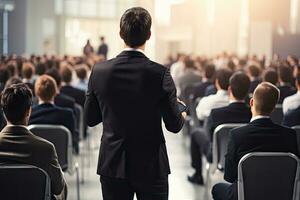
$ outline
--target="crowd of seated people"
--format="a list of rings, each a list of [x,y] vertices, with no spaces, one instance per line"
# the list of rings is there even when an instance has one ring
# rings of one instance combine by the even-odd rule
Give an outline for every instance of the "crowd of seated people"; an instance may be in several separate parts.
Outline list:
[[[243,123],[249,125],[230,131],[229,141],[224,172],[225,172],[224,178],[229,184],[217,184],[212,190],[212,195],[215,200],[237,200],[237,168],[240,158],[247,153],[260,151],[263,152],[289,152],[299,156],[297,145],[296,132],[291,128],[300,124],[300,63],[297,57],[291,56],[285,58],[281,58],[276,55],[268,62],[264,56],[261,60],[257,56],[240,58],[237,56],[224,53],[214,58],[185,56],[180,54],[178,61],[170,59],[166,66],[171,68],[175,75],[174,81],[184,99],[188,99],[189,109],[195,109],[196,117],[195,121],[200,121],[200,123],[193,123],[196,127],[189,128],[191,141],[190,152],[191,156],[192,166],[195,170],[194,174],[188,177],[188,181],[194,184],[204,185],[202,160],[204,156],[208,162],[212,162],[212,142],[214,131],[218,125],[229,123]],[[186,63],[183,61],[187,58],[192,58],[195,66],[193,74],[200,74],[198,81],[185,86],[185,88],[180,87],[180,78],[185,76]],[[277,105],[282,105],[282,112],[284,116],[281,124],[277,124],[269,118]]]

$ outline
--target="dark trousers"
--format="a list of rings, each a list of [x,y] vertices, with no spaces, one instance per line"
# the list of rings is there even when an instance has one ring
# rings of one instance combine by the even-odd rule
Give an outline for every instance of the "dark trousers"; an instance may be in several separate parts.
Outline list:
[[[237,188],[236,184],[223,183],[219,183],[215,185],[214,185],[212,189],[212,195],[214,200],[236,200],[238,199],[237,194]]]
[[[204,155],[206,156],[208,161],[211,162],[212,158],[212,152],[211,143],[208,136],[207,135],[204,130],[205,129],[198,129],[194,130],[191,136],[191,144],[190,148],[191,154],[192,166],[196,171],[197,174],[202,175],[202,156]]]
[[[126,179],[108,178],[110,177],[101,176],[100,179],[102,190],[103,200],[133,200],[135,193],[138,200],[168,200],[168,178],[161,178],[151,182],[152,183],[145,183],[145,181],[130,181]]]

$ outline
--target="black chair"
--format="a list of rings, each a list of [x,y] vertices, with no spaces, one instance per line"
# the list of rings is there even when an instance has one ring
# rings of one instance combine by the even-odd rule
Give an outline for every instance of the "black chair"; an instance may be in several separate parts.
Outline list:
[[[282,105],[281,104],[277,104],[274,110],[271,114],[271,119],[274,123],[281,124],[282,124],[283,116],[284,116],[283,113]]]
[[[50,179],[47,173],[43,170],[37,167],[29,165],[0,165],[0,199],[7,200],[30,200],[50,200],[51,196]]]
[[[238,200],[266,200],[268,199],[273,200],[299,200],[299,193],[297,188],[299,184],[299,159],[294,155],[290,153],[267,153],[250,153],[244,156],[240,161],[238,167]]]
[[[299,153],[300,155],[300,125],[292,127],[296,132],[297,134],[297,141]]]
[[[80,194],[79,169],[78,162],[73,164],[72,145],[72,136],[70,132],[66,127],[58,125],[45,125],[38,124],[34,125],[31,125],[27,128],[36,135],[40,137],[49,141],[54,144],[58,156],[58,160],[61,167],[64,172],[67,172],[72,175],[76,172],[77,188],[77,199],[79,200],[80,198]]]

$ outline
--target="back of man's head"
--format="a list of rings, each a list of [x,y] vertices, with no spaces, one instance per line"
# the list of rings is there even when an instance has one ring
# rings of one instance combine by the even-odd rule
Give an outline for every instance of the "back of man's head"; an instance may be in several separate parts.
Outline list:
[[[35,68],[34,68],[33,64],[26,62],[28,63],[24,63],[23,65],[22,72],[23,78],[27,79],[31,79],[35,72]]]
[[[55,80],[58,87],[62,86],[61,85],[61,80],[62,82],[61,77],[61,76],[59,72],[56,68],[50,68],[52,69],[48,69],[45,74],[51,76]]]
[[[42,75],[36,80],[35,85],[35,93],[38,98],[43,101],[48,103],[54,100],[54,98],[58,92],[57,85],[55,81],[51,76],[47,75]]]
[[[230,87],[233,97],[238,100],[244,100],[246,97],[248,93],[250,85],[250,80],[248,76],[245,73],[241,72],[237,72],[233,74],[230,79]]]
[[[134,48],[144,45],[146,41],[150,38],[151,34],[151,30],[150,32],[152,22],[151,17],[148,11],[143,8],[139,7],[134,7],[125,11],[125,12],[122,16],[120,22],[120,35],[121,37],[124,41],[127,46]]]
[[[5,88],[1,94],[1,106],[6,117],[7,121],[14,125],[27,125],[25,124],[24,124],[27,113],[29,116],[29,111],[31,107],[32,103],[32,93],[30,89],[24,84],[22,83],[18,83],[20,84],[14,84],[10,86]]]
[[[275,107],[279,99],[280,92],[278,88],[274,85],[273,84],[266,82],[262,82],[264,83],[259,84],[255,90],[253,96],[253,104],[255,111],[258,115],[264,115],[268,116],[271,114]]]
[[[260,68],[256,65],[250,65],[248,68],[248,72],[250,76],[255,78],[259,77],[260,73]]]
[[[211,64],[205,64],[204,67],[204,74],[205,78],[209,79],[213,79],[213,78],[215,74],[215,65]]]
[[[63,83],[64,82],[68,84],[69,83],[72,81],[72,71],[71,67],[67,66],[63,66],[62,68],[61,66],[60,72]]]
[[[232,71],[228,69],[224,68],[222,69],[217,70],[216,75],[216,81],[220,88],[218,89],[227,90],[228,90],[229,84],[229,80],[232,74]]]
[[[293,72],[291,68],[292,67],[287,66],[289,65],[284,65],[284,64],[280,66],[278,71],[279,79],[282,83],[291,83],[293,79]]]
[[[272,69],[269,69],[265,71],[263,75],[263,81],[266,82],[273,83],[271,84],[276,85],[278,81],[278,75],[276,71]]]

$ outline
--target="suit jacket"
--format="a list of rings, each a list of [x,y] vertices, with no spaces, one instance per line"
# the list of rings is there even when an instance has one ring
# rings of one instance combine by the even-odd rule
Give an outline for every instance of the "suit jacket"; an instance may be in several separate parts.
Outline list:
[[[217,90],[214,84],[210,85],[206,87],[204,96],[209,96],[217,93]]]
[[[32,112],[30,117],[29,124],[43,124],[58,125],[62,125],[69,129],[72,135],[73,145],[77,146],[78,144],[79,136],[78,138],[78,133],[75,128],[75,117],[72,110],[71,109],[59,107],[49,103],[45,103],[43,104],[37,105],[32,108]]]
[[[0,131],[6,126],[6,122],[2,108],[0,106]]]
[[[248,153],[255,152],[289,152],[294,154],[299,157],[296,134],[295,130],[282,126],[275,124],[269,119],[264,118],[262,119],[258,119],[251,122],[247,125],[239,128],[233,129],[230,133],[230,137],[228,145],[228,150],[226,155],[225,166],[225,170],[224,179],[229,182],[234,183],[231,190],[236,191],[236,187],[238,172],[237,174],[239,160]],[[237,199],[237,195],[235,191],[232,199]]]
[[[280,91],[280,98],[278,102],[278,104],[282,104],[284,99],[287,97],[292,95],[296,93],[298,91],[295,88],[290,85],[282,85],[284,86],[280,86],[278,87]]]
[[[207,121],[207,125],[206,129],[209,134],[210,139],[212,142],[213,137],[213,133],[216,127],[222,124],[229,123],[247,123],[250,121],[252,114],[248,105],[244,103],[240,102],[233,102],[235,103],[231,103],[227,106],[219,108],[213,109],[210,114]]]
[[[54,101],[55,105],[56,105],[60,107],[69,108],[73,110],[74,112],[75,110],[75,99],[66,95],[65,95],[61,93],[60,93],[55,97]]]
[[[196,98],[205,96],[205,94],[206,88],[214,84],[213,83],[212,81],[205,81],[207,82],[202,82],[194,84],[194,90],[193,88],[194,92],[193,91],[194,95],[194,99],[196,99]]]
[[[297,109],[289,111],[286,115],[284,115],[283,121],[283,125],[290,127],[297,126],[295,125],[300,125],[300,107],[297,108]]]
[[[26,164],[35,166],[40,168],[46,171],[49,176],[51,180],[51,187],[52,199],[56,199],[55,195],[61,195],[67,187],[59,164],[55,148],[53,144],[41,138],[36,136],[24,127],[18,126],[7,126],[0,132],[0,164]],[[0,197],[5,199],[5,197]]]
[[[260,79],[256,79],[250,82],[249,90],[249,93],[252,94],[256,88],[261,82],[261,80]]]
[[[77,103],[83,107],[84,107],[85,97],[85,92],[72,86],[68,85],[61,87],[61,93],[62,93],[70,97],[74,98],[76,103]]]
[[[165,140],[162,129],[161,119],[163,118],[166,128],[172,132],[179,132],[183,125],[184,121],[178,108],[175,85],[168,69],[161,65],[151,61],[143,53],[136,51],[124,51],[115,58],[108,61],[96,64],[93,69],[90,77],[85,108],[85,118],[89,126],[94,126],[103,121],[103,134],[101,139],[101,143],[98,166],[98,174],[105,176],[118,178],[139,179],[143,181],[167,176],[170,172],[167,153],[165,144]]]

